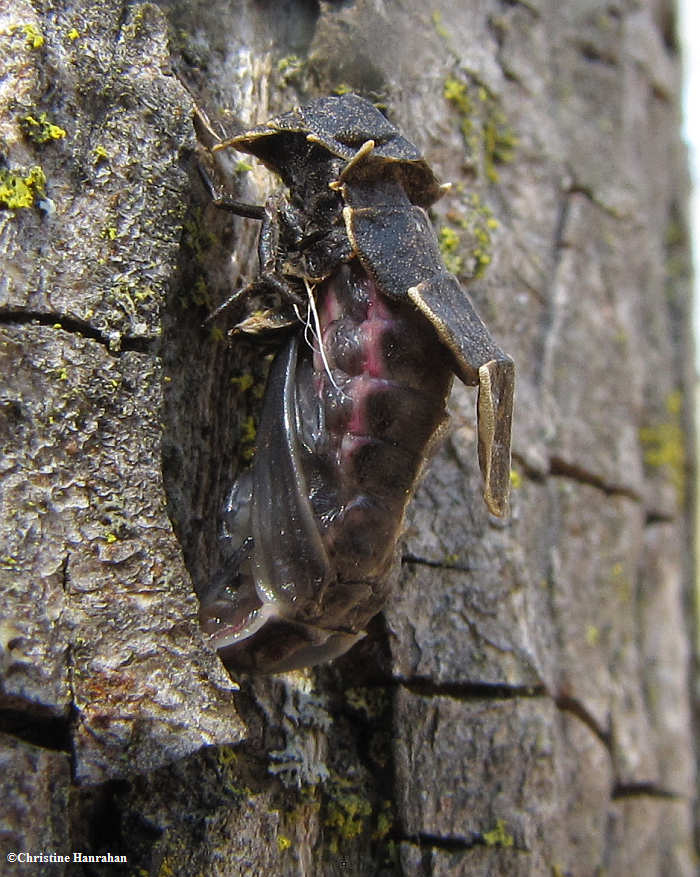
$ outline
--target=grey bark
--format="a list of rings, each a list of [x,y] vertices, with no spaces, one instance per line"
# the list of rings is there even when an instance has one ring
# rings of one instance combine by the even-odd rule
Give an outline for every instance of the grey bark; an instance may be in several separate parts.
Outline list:
[[[0,209],[0,357],[0,496],[2,852],[124,854],[128,864],[2,864],[5,874],[174,874],[687,875],[694,873],[693,604],[692,512],[694,475],[686,169],[679,131],[679,61],[673,5],[665,0],[393,3],[369,0],[351,2],[45,3],[0,4],[0,130],[7,170],[21,177],[40,165],[48,181],[31,206]],[[505,524],[490,518],[480,499],[471,391],[454,388],[451,433],[429,468],[408,515],[398,590],[361,645],[329,667],[272,679],[230,680],[197,631],[195,593],[217,565],[217,513],[228,486],[247,455],[265,369],[264,353],[243,341],[228,342],[202,324],[209,310],[256,271],[254,222],[215,215],[197,178],[192,96],[227,133],[342,86],[378,100],[453,188],[434,209],[448,257],[518,371],[512,515]],[[259,168],[247,172],[232,162],[231,191],[258,203],[275,182]],[[42,115],[66,131],[38,144],[26,131]]]

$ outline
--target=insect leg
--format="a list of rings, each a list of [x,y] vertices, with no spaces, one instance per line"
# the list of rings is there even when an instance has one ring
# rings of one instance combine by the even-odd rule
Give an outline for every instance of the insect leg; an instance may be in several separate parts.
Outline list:
[[[212,203],[218,208],[223,209],[244,217],[260,221],[264,220],[265,216],[265,207],[258,205],[252,205],[233,199],[228,195],[223,193],[217,188],[206,169],[200,164],[198,164],[198,170],[201,178],[210,196]]]
[[[431,323],[442,341],[455,357],[457,374],[464,383],[478,386],[477,419],[479,460],[484,482],[484,499],[492,514],[502,516],[506,513],[510,476],[510,451],[515,374],[514,362],[495,343],[468,296],[454,276],[446,272],[442,272],[408,289],[408,296]]]

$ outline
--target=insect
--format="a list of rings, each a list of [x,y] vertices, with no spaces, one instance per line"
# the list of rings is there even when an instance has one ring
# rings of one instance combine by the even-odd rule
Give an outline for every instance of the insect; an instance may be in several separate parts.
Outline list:
[[[224,304],[238,309],[253,301],[273,302],[238,321],[241,331],[286,327],[288,334],[273,362],[266,387],[253,466],[234,484],[223,515],[227,563],[200,597],[202,627],[229,670],[274,673],[321,662],[341,655],[364,635],[364,627],[387,601],[404,514],[425,463],[446,421],[446,402],[453,376],[477,388],[478,452],[486,504],[493,514],[504,515],[507,509],[514,374],[513,361],[495,344],[458,280],[445,269],[426,209],[440,197],[444,189],[419,151],[371,103],[353,93],[317,99],[213,147],[249,152],[280,177],[287,190],[274,193],[262,208],[220,197],[209,184],[218,205],[262,222],[258,247],[261,274]],[[306,341],[305,320],[316,334],[312,344]]]

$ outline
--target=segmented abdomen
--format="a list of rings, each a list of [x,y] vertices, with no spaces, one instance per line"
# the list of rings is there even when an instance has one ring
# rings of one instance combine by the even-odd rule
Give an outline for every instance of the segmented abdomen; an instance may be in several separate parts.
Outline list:
[[[386,299],[356,259],[342,267],[318,290],[317,303],[322,334],[322,348],[317,345],[313,355],[313,384],[318,413],[302,419],[316,427],[313,451],[318,455],[316,479],[310,478],[310,498],[333,569],[341,581],[373,580],[385,574],[390,566],[406,506],[434,436],[445,417],[445,403],[453,376],[450,361],[425,318],[416,313],[411,305]],[[301,368],[299,384],[310,381]],[[309,397],[302,387],[301,399]]]

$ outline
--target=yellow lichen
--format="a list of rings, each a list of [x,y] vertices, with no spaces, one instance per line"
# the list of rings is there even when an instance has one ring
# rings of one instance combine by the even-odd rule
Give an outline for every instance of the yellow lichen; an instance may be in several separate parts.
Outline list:
[[[0,206],[12,209],[28,208],[32,206],[45,195],[46,176],[40,166],[34,166],[25,174],[11,171],[7,169],[0,169]]]
[[[28,114],[20,118],[20,125],[25,135],[35,143],[42,145],[54,140],[58,140],[66,137],[66,130],[48,120],[47,113],[43,112],[36,117]]]
[[[44,44],[45,40],[40,30],[33,23],[28,23],[21,26],[26,39],[27,46],[32,49],[40,49]]]
[[[443,95],[447,101],[451,103],[461,114],[469,114],[473,111],[473,106],[468,93],[468,88],[466,83],[452,76],[448,76],[443,85]]]
[[[393,809],[393,803],[389,800],[382,801],[382,806],[377,817],[377,826],[372,835],[372,840],[383,840],[391,830],[394,822]]]
[[[483,834],[483,839],[487,846],[513,847],[514,843],[514,839],[506,830],[504,820],[499,818],[494,829]]]
[[[685,485],[685,469],[686,459],[684,433],[681,421],[682,395],[680,391],[675,391],[668,395],[666,402],[668,420],[640,428],[639,437],[644,453],[644,461],[647,466],[655,468],[665,468],[676,490],[679,502],[683,501]]]
[[[251,443],[255,441],[257,431],[254,418],[252,415],[247,417],[243,421],[241,431],[241,440],[245,443]]]
[[[457,275],[461,273],[464,266],[463,259],[459,253],[460,243],[460,238],[457,232],[452,228],[448,226],[443,226],[438,232],[439,245],[445,266],[450,273]]]
[[[498,182],[499,177],[496,166],[512,161],[517,139],[509,125],[497,99],[484,84],[480,82],[470,73],[466,79],[451,75],[446,78],[443,85],[443,97],[452,105],[456,112],[469,157],[474,160],[481,156],[484,175],[491,182]]]
[[[286,836],[282,834],[278,834],[277,839],[277,844],[279,852],[281,853],[288,849],[292,844],[291,840]]]
[[[277,69],[282,79],[285,83],[289,80],[298,75],[304,68],[304,60],[295,54],[291,54],[280,58],[277,64]]]
[[[586,629],[585,636],[586,641],[588,645],[593,647],[598,645],[600,641],[600,631],[598,627],[594,625],[588,625]]]
[[[431,15],[431,19],[436,32],[442,39],[448,39],[449,34],[443,22],[442,13],[436,10]]]
[[[339,795],[329,803],[324,824],[329,827],[335,829],[340,836],[345,839],[351,839],[360,835],[364,830],[366,821],[372,811],[371,804],[366,798],[354,793],[339,794]]]
[[[230,383],[238,388],[239,392],[245,392],[253,386],[254,382],[254,377],[249,373],[238,376],[234,376],[230,378]]]

